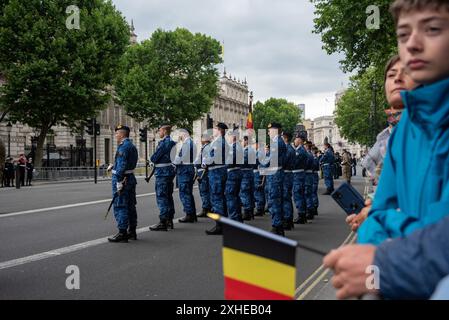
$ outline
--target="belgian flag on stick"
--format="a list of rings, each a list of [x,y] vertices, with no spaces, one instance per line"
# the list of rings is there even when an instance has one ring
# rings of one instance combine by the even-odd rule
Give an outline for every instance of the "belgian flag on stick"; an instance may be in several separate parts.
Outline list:
[[[225,287],[225,299],[230,300],[294,300],[296,284],[296,270],[295,263],[297,242],[278,236],[257,228],[233,221],[214,214],[208,216],[222,224],[223,232],[223,263]]]

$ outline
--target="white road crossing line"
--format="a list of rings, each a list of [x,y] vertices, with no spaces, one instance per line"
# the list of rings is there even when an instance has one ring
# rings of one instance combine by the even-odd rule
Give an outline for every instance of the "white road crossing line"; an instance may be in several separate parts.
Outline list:
[[[107,237],[102,238],[81,243],[57,249],[33,255],[3,262],[0,263],[0,270],[2,270],[34,262],[66,254],[75,252],[84,249],[108,243]],[[135,231],[139,234],[146,232],[150,232],[148,227],[143,227]]]
[[[58,206],[45,208],[28,210],[24,211],[10,213],[4,214],[0,214],[0,218],[4,218],[11,217],[28,214],[35,213],[44,212],[48,212],[66,209],[86,206],[99,204],[106,203],[110,202],[113,199],[102,199],[104,200],[99,200],[87,202]],[[138,195],[137,194],[136,198],[139,198],[151,196],[155,196],[156,194],[154,191],[153,193],[149,193]],[[174,188],[174,192],[179,192],[179,188],[175,189]],[[199,187],[195,185],[193,189],[197,189]]]
[[[61,210],[71,208],[100,204],[109,202],[112,200],[110,199],[102,199],[104,200],[99,200],[87,202],[58,206],[46,208],[36,209],[17,212],[10,213],[6,214],[1,214],[0,217],[1,218],[11,217],[21,215],[34,213],[45,212]],[[149,193],[145,194],[137,195],[137,199],[138,198],[156,195],[154,193]]]

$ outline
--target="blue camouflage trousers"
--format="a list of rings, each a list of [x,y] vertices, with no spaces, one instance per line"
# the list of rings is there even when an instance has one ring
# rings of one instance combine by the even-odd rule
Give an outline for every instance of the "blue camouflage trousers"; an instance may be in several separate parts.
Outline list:
[[[329,192],[333,192],[334,190],[334,182],[332,174],[332,166],[330,165],[324,165],[323,168],[323,173],[325,185],[327,189]]]
[[[265,187],[258,188],[262,185],[263,176],[258,171],[254,173],[254,192],[255,206],[256,210],[261,211],[265,210],[266,201],[265,194]]]
[[[252,169],[242,169],[241,172],[241,179],[240,194],[240,198],[243,208],[245,211],[249,211],[253,210],[255,206],[254,193],[254,173]]]
[[[284,175],[283,170],[278,170],[273,174],[267,175],[268,202],[268,209],[271,215],[272,219],[272,227],[281,227],[283,220],[283,177]]]
[[[190,215],[195,216],[196,214],[195,200],[193,194],[193,180],[195,176],[195,170],[193,165],[186,165],[182,166],[177,166],[177,181],[179,189],[179,194],[181,202],[183,205],[184,211],[186,215]]]
[[[319,176],[318,172],[314,172],[313,175],[313,181],[312,192],[313,206],[314,208],[318,208],[319,206],[318,189],[319,183]]]
[[[314,208],[313,199],[313,173],[311,172],[306,172],[305,183],[305,190],[306,206],[307,210],[313,209]]]
[[[228,215],[229,218],[236,221],[242,221],[241,212],[241,204],[239,195],[240,191],[241,179],[241,173],[240,169],[235,169],[227,172],[227,177],[225,189],[225,195],[227,207]]]
[[[127,227],[134,228],[137,226],[136,195],[136,180],[133,175],[128,177],[127,181],[123,188],[121,193],[115,199],[113,204],[114,212],[114,216],[118,226],[118,230],[126,230],[129,228]],[[116,185],[118,181],[114,174],[112,177],[112,191],[113,197],[117,191],[117,187]]]
[[[200,195],[202,202],[202,208],[205,209],[211,210],[210,189],[209,182],[208,173],[205,173],[202,179],[198,179],[199,183],[199,189]],[[201,177],[202,172],[200,169],[198,173]]]
[[[211,205],[213,213],[219,214],[219,215],[227,217],[227,212],[225,196],[225,188],[227,176],[227,171],[226,167],[221,167],[223,168],[218,168],[213,170],[209,170],[208,174],[210,189],[210,195]]]
[[[302,171],[301,172],[297,172],[293,173],[293,197],[295,204],[296,207],[298,211],[298,215],[301,216],[305,215],[306,208],[305,189],[305,173],[306,172]]]
[[[293,206],[292,201],[293,179],[293,173],[291,172],[284,172],[283,183],[283,215],[284,215],[283,219],[287,221],[289,221],[293,219]]]
[[[160,211],[160,215],[159,216],[161,220],[173,219],[175,213],[173,196],[174,184],[173,180],[175,176],[156,176],[156,180],[155,187],[157,204]]]

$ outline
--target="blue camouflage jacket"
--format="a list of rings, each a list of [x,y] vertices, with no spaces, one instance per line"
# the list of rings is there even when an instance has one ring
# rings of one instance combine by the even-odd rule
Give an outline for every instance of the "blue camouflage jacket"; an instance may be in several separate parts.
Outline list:
[[[116,152],[115,161],[113,169],[113,173],[117,180],[118,181],[123,181],[127,171],[135,169],[138,161],[138,153],[136,148],[130,140],[129,138],[125,138],[122,142],[118,147]],[[135,176],[131,175],[129,180],[127,184],[135,182],[135,178],[130,178]]]
[[[172,164],[171,155],[172,150],[176,144],[171,138],[170,136],[166,136],[163,140],[160,141],[158,145],[154,154],[150,157],[151,162],[155,164],[156,166],[155,172],[155,176],[173,176],[175,173],[174,166],[170,165],[169,167],[168,164]],[[158,165],[167,165],[162,167],[158,167]]]
[[[303,170],[306,168],[307,158],[307,153],[304,147],[304,146],[301,145],[295,148],[295,159],[294,170]]]
[[[405,109],[400,122],[392,133],[389,143],[383,169],[371,211],[367,219],[361,226],[358,232],[358,243],[368,243],[377,245],[390,238],[404,237],[416,230],[437,222],[449,214],[449,78],[430,85],[423,86],[409,92],[402,92]]]

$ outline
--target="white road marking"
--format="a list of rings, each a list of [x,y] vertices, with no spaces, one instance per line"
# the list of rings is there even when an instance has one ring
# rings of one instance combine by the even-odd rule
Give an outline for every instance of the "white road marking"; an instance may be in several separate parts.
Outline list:
[[[52,207],[37,209],[28,210],[24,211],[10,213],[4,214],[0,214],[0,218],[4,218],[22,215],[34,213],[44,212],[48,212],[66,209],[86,206],[99,204],[106,203],[110,202],[112,199],[110,198],[108,199],[98,200],[94,201],[78,203],[66,205]],[[156,194],[154,191],[153,193],[149,193],[138,195],[137,194],[136,198],[139,198],[151,196],[155,196]],[[174,188],[174,192],[179,192],[179,188],[175,189]],[[194,186],[194,190],[198,188],[198,186]]]
[[[47,208],[35,209],[23,211],[10,213],[6,214],[1,214],[0,217],[1,218],[11,217],[21,215],[34,213],[45,212],[61,210],[71,208],[93,205],[104,203],[107,203],[111,201],[111,199],[102,199],[104,200],[100,200],[80,203],[66,205],[60,206],[51,207]],[[146,197],[155,195],[155,193],[148,193],[146,194],[142,194],[137,196],[137,198]]]
[[[46,259],[66,254],[71,253],[84,249],[108,243],[109,242],[107,237],[89,241],[65,247],[41,253],[25,257],[7,261],[0,263],[0,270],[6,269]],[[144,227],[136,230],[137,233],[140,234],[150,231],[148,227]],[[176,220],[175,224],[179,223]]]

